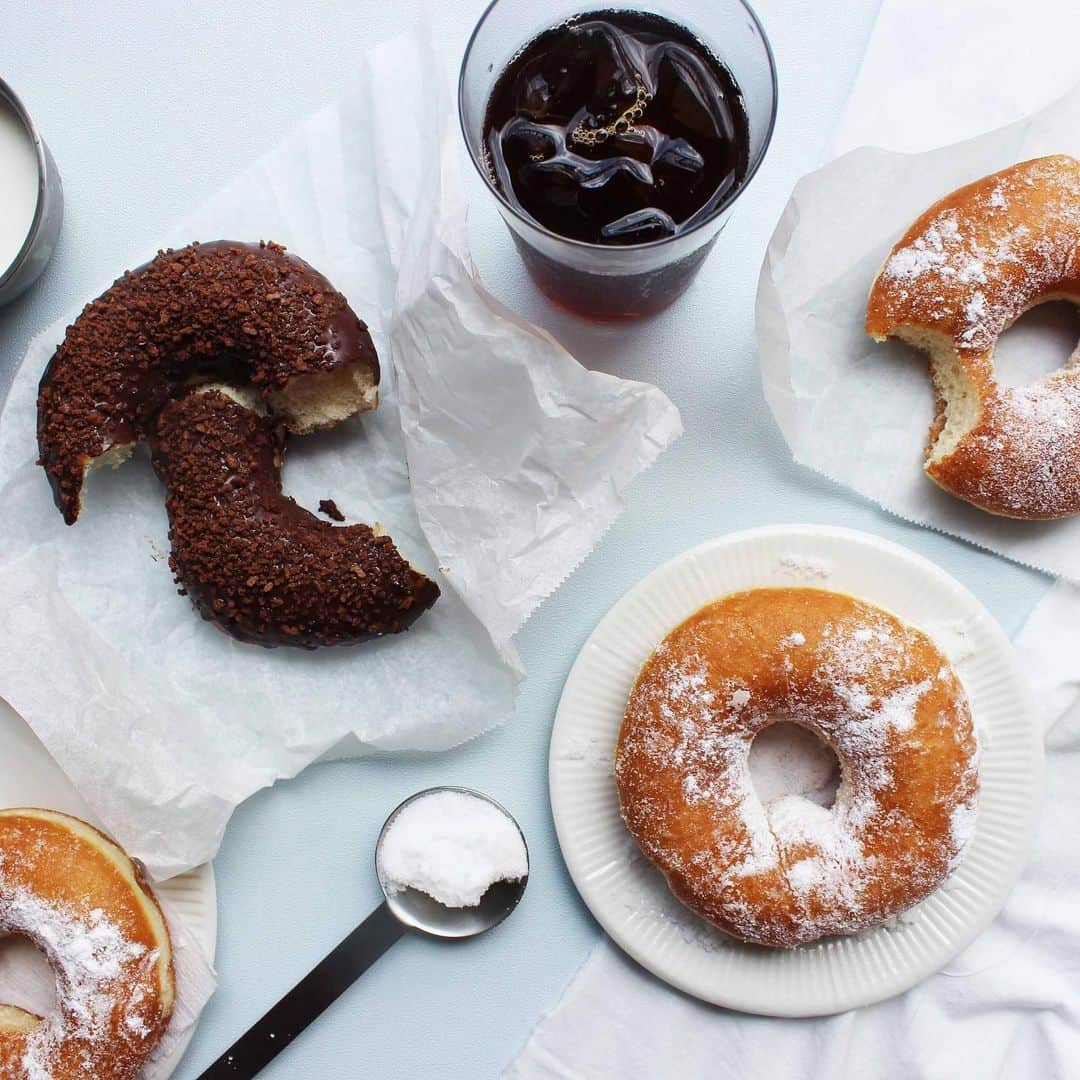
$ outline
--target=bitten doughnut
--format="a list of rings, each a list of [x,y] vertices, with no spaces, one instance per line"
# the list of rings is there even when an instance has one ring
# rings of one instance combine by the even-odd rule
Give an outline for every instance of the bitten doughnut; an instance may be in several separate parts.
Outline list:
[[[144,266],[123,275],[103,295],[86,306],[55,353],[40,383],[38,405],[38,449],[58,506],[69,525],[79,516],[85,474],[101,464],[118,465],[147,434],[157,412],[178,389],[191,382],[218,380],[252,385],[291,431],[301,433],[332,424],[377,404],[378,360],[367,329],[332,285],[310,266],[278,245],[219,241],[163,252]]]
[[[876,278],[868,300],[866,329],[876,339],[899,338],[929,353],[938,409],[927,447],[926,473],[945,490],[993,514],[1026,519],[1051,519],[1080,514],[1080,369],[1076,353],[1064,368],[1026,388],[1006,388],[994,377],[993,354],[999,335],[1027,310],[1047,300],[1065,299],[1080,305],[1080,163],[1068,156],[1051,156],[1018,164],[957,190],[928,209],[898,242]]]
[[[621,812],[640,849],[664,873],[674,894],[695,913],[744,941],[770,946],[793,946],[871,927],[923,900],[948,877],[973,830],[978,784],[975,737],[965,692],[947,660],[926,635],[879,608],[845,595],[807,587],[738,592],[706,606],[672,631],[643,665],[630,696],[617,745],[615,767]],[[838,755],[843,775],[834,805],[828,810],[797,795],[784,795],[762,806],[749,773],[749,747],[757,734],[777,720],[794,721],[821,737]]]
[[[174,1007],[175,985],[170,937],[162,912],[136,866],[117,845],[86,823],[58,812],[34,809],[0,810],[0,936],[22,935],[43,951],[55,972],[57,1008],[47,1019],[12,1005],[0,1005],[0,1075],[7,1080],[134,1080],[165,1031]]]
[[[266,645],[317,646],[352,643],[405,629],[438,598],[438,586],[404,560],[388,536],[378,535],[366,525],[338,526],[319,519],[281,492],[281,471],[285,431],[273,418],[263,415],[256,399],[236,389],[210,385],[166,404],[150,439],[152,464],[165,487],[172,548],[170,563],[177,580],[203,616],[239,640]]]

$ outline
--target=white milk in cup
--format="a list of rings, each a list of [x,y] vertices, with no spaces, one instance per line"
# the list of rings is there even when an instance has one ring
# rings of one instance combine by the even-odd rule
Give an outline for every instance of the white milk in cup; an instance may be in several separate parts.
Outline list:
[[[29,132],[21,119],[4,99],[0,96],[0,278],[10,268],[19,254],[28,236],[35,217],[39,192],[39,165],[34,143]]]

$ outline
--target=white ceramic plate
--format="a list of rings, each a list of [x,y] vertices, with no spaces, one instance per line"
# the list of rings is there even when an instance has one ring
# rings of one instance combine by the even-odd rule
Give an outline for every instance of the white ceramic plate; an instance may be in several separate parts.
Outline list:
[[[35,806],[65,812],[89,821],[94,821],[91,811],[26,723],[6,702],[0,699],[0,757],[3,763],[0,773],[0,807]],[[216,949],[217,915],[215,879],[211,865],[207,864],[154,887],[184,921],[212,965]],[[176,1069],[194,1033],[193,1026],[167,1058],[157,1062],[140,1076],[140,1080],[167,1080]]]
[[[587,640],[567,679],[553,729],[550,752],[550,795],[558,838],[570,873],[588,907],[613,940],[643,966],[675,987],[706,1001],[741,1011],[790,1017],[824,1015],[867,1005],[905,991],[936,971],[975,938],[999,912],[1028,855],[1038,808],[1043,761],[1042,738],[1028,689],[1008,639],[980,602],[939,567],[901,547],[864,533],[824,527],[784,526],[733,534],[689,551],[657,569],[618,602]],[[852,937],[828,939],[791,950],[774,950],[735,942],[692,914],[673,898],[661,874],[641,856],[620,817],[611,761],[628,694],[641,665],[667,632],[706,603],[729,593],[754,587],[813,585],[865,598],[929,633],[954,664],[969,695],[981,746],[981,794],[975,835],[958,870],[926,901],[888,924]]]

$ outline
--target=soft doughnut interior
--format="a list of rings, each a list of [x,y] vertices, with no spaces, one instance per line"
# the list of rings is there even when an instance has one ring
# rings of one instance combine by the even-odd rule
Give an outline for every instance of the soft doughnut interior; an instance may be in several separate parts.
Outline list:
[[[1080,371],[1072,364],[1017,388],[1003,384],[994,369],[994,354],[1000,335],[1032,308],[1053,300],[1080,301],[1080,160],[1058,155],[1022,162],[967,185],[941,199],[920,216],[895,245],[876,276],[867,301],[866,330],[878,342],[894,336],[928,353],[938,409],[926,448],[926,473],[939,487],[990,513],[1017,519],[1051,520],[1080,514]]]
[[[964,439],[979,425],[983,411],[979,393],[957,353],[951,338],[930,330],[907,326],[898,328],[896,336],[927,354],[936,398],[936,415],[927,446],[927,464],[935,464],[950,456]]]
[[[6,1032],[14,1034],[26,1034],[39,1024],[42,1018],[16,1006],[0,1004],[0,1032]]]
[[[378,386],[367,368],[349,367],[295,378],[283,391],[266,395],[265,403],[252,388],[218,383],[205,383],[206,389],[215,389],[226,393],[239,403],[265,414],[268,408],[280,417],[290,431],[297,434],[304,434],[334,426],[358,413],[375,409],[379,401]],[[90,473],[103,468],[118,468],[131,457],[137,445],[135,441],[113,445],[108,450],[87,462],[84,471],[84,481]]]
[[[926,461],[929,466],[938,464],[953,455],[966,437],[978,428],[983,416],[983,407],[979,389],[971,378],[968,366],[961,360],[952,337],[924,327],[902,325],[895,329],[895,337],[927,354],[936,398],[936,414],[927,445]],[[1057,301],[1069,302],[1080,308],[1080,295],[1059,291],[1040,297],[1037,302],[1027,306],[1025,313],[1042,304]],[[1080,360],[1079,343],[1059,371],[1076,367]],[[992,352],[986,359],[992,365]],[[877,340],[884,341],[886,337],[876,336]]]
[[[333,426],[357,413],[374,409],[378,404],[378,386],[367,368],[352,367],[332,370],[295,378],[280,392],[268,394],[266,399],[271,411],[280,416],[293,433],[302,434]]]

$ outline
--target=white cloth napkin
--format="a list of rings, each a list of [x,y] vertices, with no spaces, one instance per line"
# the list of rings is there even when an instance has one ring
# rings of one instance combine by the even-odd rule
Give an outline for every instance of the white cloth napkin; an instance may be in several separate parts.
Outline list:
[[[1076,1075],[1080,1054],[1080,858],[1072,825],[1080,809],[1080,588],[1060,581],[1037,607],[1016,642],[1034,679],[1046,731],[1048,769],[1043,815],[1030,865],[994,925],[943,971],[902,996],[869,1008],[822,1019],[790,1021],[744,1015],[714,1008],[676,992],[637,966],[606,938],[598,945],[557,1007],[539,1025],[506,1074],[514,1078],[593,1078],[724,1077],[732,1080],[783,1079],[952,1080],[956,1077],[1021,1077],[1039,1080]],[[1002,0],[885,0],[857,84],[837,131],[837,152],[863,142],[921,151],[1016,119],[1050,100],[1076,80],[1075,46],[1080,10],[1059,0],[1038,0],[1020,5]]]

